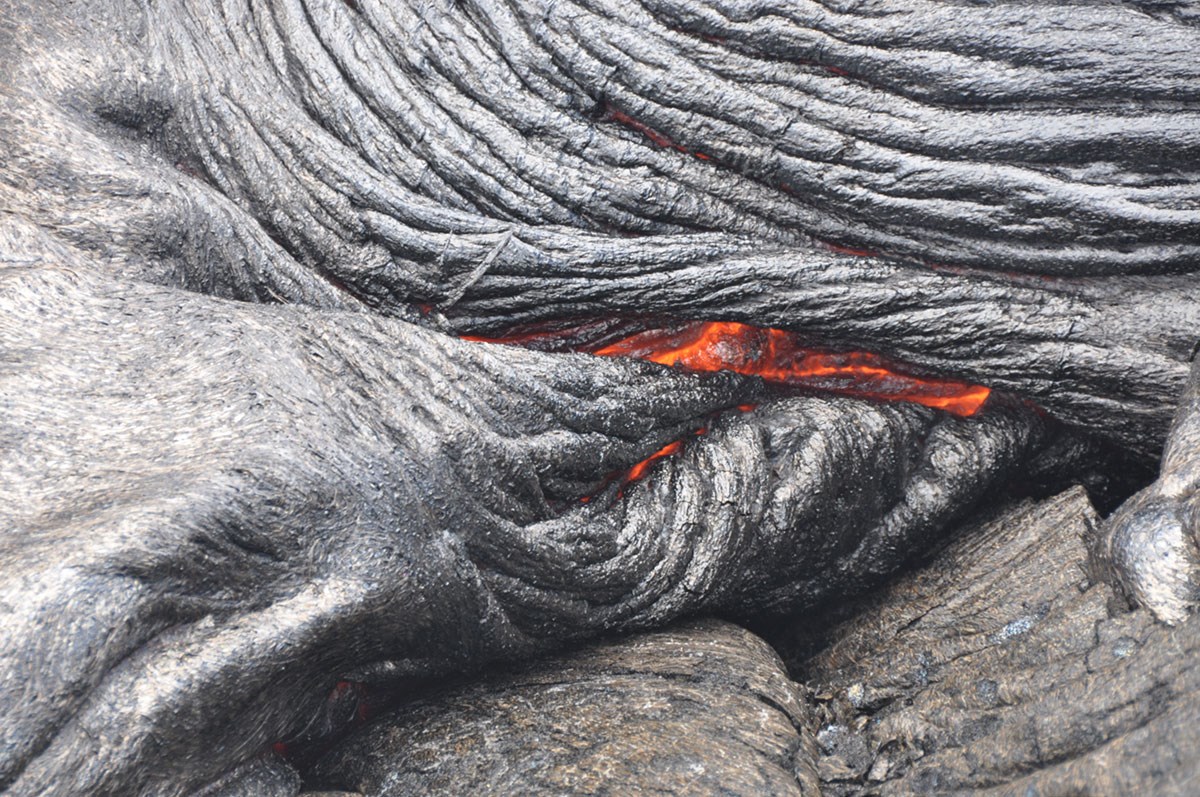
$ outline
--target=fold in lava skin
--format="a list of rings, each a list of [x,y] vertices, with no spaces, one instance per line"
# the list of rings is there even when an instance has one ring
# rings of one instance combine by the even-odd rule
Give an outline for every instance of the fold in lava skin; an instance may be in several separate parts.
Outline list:
[[[533,326],[566,317],[605,314],[667,320],[720,319],[792,331],[810,346],[872,352],[921,375],[947,375],[1029,399],[1064,422],[1110,440],[1144,457],[1157,457],[1186,379],[1195,329],[1200,328],[1200,288],[1194,275],[1112,279],[1032,280],[913,267],[875,257],[856,258],[830,253],[799,255],[780,253],[651,270],[635,266],[609,268],[587,277],[585,270],[561,269],[547,276],[482,278],[473,294],[448,311],[452,326],[476,336],[495,335],[519,325]]]

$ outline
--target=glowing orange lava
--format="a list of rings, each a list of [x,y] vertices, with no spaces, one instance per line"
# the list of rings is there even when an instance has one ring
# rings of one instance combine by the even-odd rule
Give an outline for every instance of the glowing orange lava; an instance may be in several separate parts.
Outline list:
[[[894,370],[882,357],[866,352],[828,352],[803,347],[797,334],[774,328],[760,328],[737,322],[696,322],[669,330],[649,330],[590,351],[597,356],[632,357],[696,372],[729,371],[761,378],[771,383],[865,398],[913,402],[966,417],[978,412],[990,396],[990,388],[957,381],[914,376]],[[679,452],[683,447],[682,439],[668,444],[631,468],[620,480],[625,485],[644,476],[655,461]],[[470,340],[521,345],[539,341],[554,333],[531,332],[500,338],[469,337]],[[739,405],[740,412],[753,410],[756,404]],[[694,434],[703,435],[708,429],[700,428]]]
[[[665,332],[656,330],[640,333],[594,351],[599,356],[628,356],[694,371],[727,370],[746,375],[758,376],[769,382],[870,398],[909,401],[964,416],[974,415],[990,396],[990,388],[955,381],[916,377],[895,371],[876,355],[864,352],[822,352],[802,347],[796,335],[783,330],[755,327],[736,322],[698,322],[675,331]]]
[[[646,473],[652,463],[660,459],[674,454],[682,450],[683,445],[682,441],[675,441],[665,446],[647,458],[637,463],[629,470],[624,479],[626,483],[638,480]]]

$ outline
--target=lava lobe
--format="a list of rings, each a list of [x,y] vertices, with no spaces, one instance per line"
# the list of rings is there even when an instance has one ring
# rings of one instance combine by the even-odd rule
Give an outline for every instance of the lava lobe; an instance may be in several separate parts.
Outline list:
[[[729,371],[748,376],[756,376],[771,384],[877,400],[912,402],[967,418],[977,413],[986,403],[992,391],[987,387],[958,381],[915,376],[900,371],[883,358],[870,352],[821,350],[805,347],[796,333],[728,321],[695,321],[669,328],[649,329],[600,346],[581,344],[576,350],[607,357],[632,357],[693,372]],[[632,467],[621,479],[624,484],[642,478],[654,462],[683,449],[683,440],[675,440]],[[474,341],[527,346],[563,333],[546,331],[494,338],[468,337]],[[704,435],[708,428],[700,426],[693,434]],[[755,405],[742,405],[738,409],[748,412]]]

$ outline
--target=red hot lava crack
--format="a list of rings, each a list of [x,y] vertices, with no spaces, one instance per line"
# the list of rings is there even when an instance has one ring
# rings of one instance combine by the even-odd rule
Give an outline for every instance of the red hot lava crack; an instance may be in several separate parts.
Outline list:
[[[991,392],[987,387],[958,381],[916,376],[899,371],[878,355],[859,351],[839,352],[817,350],[803,346],[797,334],[779,329],[757,327],[735,321],[694,322],[675,329],[641,332],[591,351],[595,356],[632,357],[695,372],[732,371],[771,383],[877,400],[912,402],[965,417],[973,416],[983,407]],[[654,462],[682,450],[684,441],[676,440],[630,468],[620,480],[624,485],[646,475]],[[486,338],[467,336],[469,340],[520,345],[538,337],[529,333],[509,338]],[[754,405],[742,405],[740,411],[752,410]],[[700,428],[694,434],[703,435],[708,429]]]

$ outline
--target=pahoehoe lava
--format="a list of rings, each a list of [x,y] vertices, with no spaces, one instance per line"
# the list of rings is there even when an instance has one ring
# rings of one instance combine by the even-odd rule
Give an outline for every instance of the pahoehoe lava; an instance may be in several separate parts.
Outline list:
[[[1123,500],[1160,457],[1160,475],[1089,532],[1093,577],[1177,628],[1145,634],[1193,639],[1190,610],[1200,596],[1197,499],[1200,293],[1200,12],[1192,2],[1029,3],[604,0],[158,0],[0,2],[0,541],[0,789],[13,795],[298,793],[315,772],[378,772],[344,744],[314,770],[274,750],[324,751],[357,722],[330,696],[349,683],[403,703],[414,685],[517,662],[604,635],[647,631],[700,614],[751,624],[817,621],[950,537],[982,506],[1083,481]],[[796,782],[818,782],[796,683],[757,690],[717,674],[723,704],[792,723],[779,744],[745,742],[745,762],[790,748]],[[744,632],[702,623],[646,642],[720,651],[713,672],[745,660],[758,678],[776,679],[778,668]],[[639,691],[674,658],[634,655]],[[571,687],[583,699],[614,675],[603,667]],[[1176,708],[1195,698],[1167,684],[1162,700]],[[702,733],[721,734],[722,722],[696,714]],[[1129,672],[1153,671],[1156,651]]]

